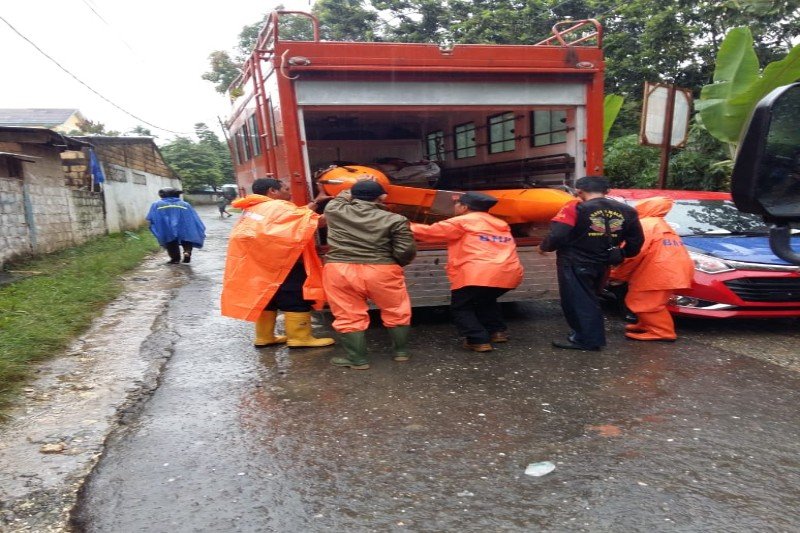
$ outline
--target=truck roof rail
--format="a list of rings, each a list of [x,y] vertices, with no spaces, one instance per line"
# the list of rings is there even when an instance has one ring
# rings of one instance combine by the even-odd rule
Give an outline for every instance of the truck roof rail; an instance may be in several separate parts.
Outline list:
[[[542,41],[535,44],[537,45],[568,46],[573,46],[577,45],[602,47],[602,38],[603,30],[600,22],[595,19],[586,19],[577,21],[567,20],[556,23],[552,28],[553,35]],[[595,44],[585,44],[592,40],[596,40]]]
[[[251,55],[242,66],[242,72],[228,85],[228,93],[232,95],[232,90],[237,87],[252,74],[256,63],[269,57],[275,53],[276,45],[279,41],[279,23],[282,16],[288,15],[305,17],[310,20],[313,31],[313,41],[305,42],[320,42],[319,19],[314,15],[305,11],[285,10],[277,10],[270,13],[257,38],[256,44]],[[591,47],[602,48],[603,27],[597,19],[585,19],[583,20],[568,20],[557,22],[551,29],[553,35],[533,45],[534,46],[574,47]]]
[[[595,19],[585,19],[577,21],[566,20],[555,23],[551,30],[553,35],[535,44],[537,45],[572,46],[576,45],[601,47],[603,30],[599,21]],[[319,21],[316,16],[308,12],[291,10],[276,10],[271,13],[267,22],[260,31],[257,42],[256,49],[269,50],[273,48],[275,43],[279,38],[278,29],[280,16],[285,15],[297,15],[306,17],[311,21],[313,30],[313,40],[316,42],[320,41]],[[594,44],[586,44],[594,39]]]
[[[256,49],[269,50],[273,48],[276,41],[279,40],[279,20],[282,15],[296,15],[308,18],[311,22],[313,31],[313,38],[314,42],[320,41],[319,21],[316,16],[310,13],[302,11],[286,10],[277,10],[270,13],[268,22],[262,27],[257,40]]]

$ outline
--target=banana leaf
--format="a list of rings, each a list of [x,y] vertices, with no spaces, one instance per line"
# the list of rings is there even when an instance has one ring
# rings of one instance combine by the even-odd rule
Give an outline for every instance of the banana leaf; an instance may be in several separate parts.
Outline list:
[[[725,142],[733,143],[737,142],[745,119],[752,107],[740,101],[733,101],[736,97],[746,94],[751,87],[759,78],[759,69],[758,60],[753,48],[753,37],[748,27],[733,28],[724,39],[719,51],[714,76],[714,83],[703,87],[700,99],[696,104],[696,108],[699,112],[704,126],[714,137]]]
[[[605,96],[604,101],[604,113],[603,136],[603,142],[605,142],[608,138],[610,130],[614,123],[619,113],[625,98],[619,95],[610,94]]]

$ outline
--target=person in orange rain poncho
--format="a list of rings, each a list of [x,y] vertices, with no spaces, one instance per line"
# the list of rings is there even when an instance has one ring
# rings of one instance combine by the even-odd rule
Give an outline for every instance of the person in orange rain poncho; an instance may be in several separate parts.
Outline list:
[[[672,208],[673,200],[665,197],[653,197],[639,202],[636,206],[645,238],[641,251],[637,256],[625,260],[622,264],[611,271],[611,280],[628,281],[628,290],[625,300],[627,307],[637,315],[638,322],[626,325],[626,338],[643,341],[673,341],[677,338],[672,318],[666,307],[667,303],[674,289],[690,288],[693,276],[694,265],[680,238],[663,218]]]
[[[516,245],[507,223],[486,212],[498,202],[494,197],[478,192],[466,192],[456,202],[455,211],[457,216],[431,225],[411,223],[411,229],[416,239],[428,242],[447,242],[448,248],[447,274],[451,284],[451,315],[459,333],[465,340],[462,347],[477,352],[487,352],[493,350],[492,343],[507,342],[506,328],[497,299],[505,293],[519,285],[523,277],[523,269],[518,257]]]
[[[326,256],[323,277],[324,286],[334,318],[333,326],[347,353],[347,358],[332,358],[331,363],[337,366],[360,370],[368,369],[366,333],[370,323],[367,300],[371,300],[380,310],[381,319],[392,341],[395,362],[409,361],[410,356],[407,348],[411,321],[411,306],[406,287],[403,268],[415,258],[416,246],[405,216],[388,211],[382,203],[386,196],[384,188],[377,181],[361,180],[355,183],[349,191],[342,191],[324,208],[328,229],[327,240],[330,248]]]
[[[224,275],[220,310],[224,316],[255,322],[255,347],[286,343],[290,348],[327,346],[335,343],[332,338],[314,338],[312,334],[311,307],[320,309],[325,301],[321,277],[322,265],[315,248],[314,236],[321,217],[312,210],[316,201],[300,208],[289,201],[290,194],[288,185],[278,179],[262,178],[254,181],[252,186],[253,194],[234,200],[232,206],[243,210],[241,219],[235,225],[230,236]],[[284,312],[286,336],[276,335],[274,331],[278,309]]]

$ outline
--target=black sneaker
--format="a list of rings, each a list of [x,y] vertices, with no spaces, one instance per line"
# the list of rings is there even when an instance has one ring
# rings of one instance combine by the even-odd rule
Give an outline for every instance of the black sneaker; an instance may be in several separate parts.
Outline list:
[[[191,259],[191,254],[185,253],[183,255],[183,263],[190,263]]]

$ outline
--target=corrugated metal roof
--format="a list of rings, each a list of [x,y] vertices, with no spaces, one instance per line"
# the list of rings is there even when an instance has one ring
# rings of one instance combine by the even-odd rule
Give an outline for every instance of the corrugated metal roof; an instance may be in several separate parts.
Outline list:
[[[60,125],[67,121],[72,115],[80,111],[77,109],[59,109],[37,108],[14,109],[12,108],[0,108],[0,125],[5,126],[31,126],[52,127]]]
[[[35,162],[42,158],[38,156],[31,156],[29,155],[10,152],[6,152],[0,151],[0,156],[10,157],[13,158],[29,162]]]
[[[128,136],[84,135],[72,135],[71,137],[78,140],[85,141],[96,146],[112,144],[155,144],[155,137]]]
[[[0,125],[0,140],[7,142],[17,142],[39,144],[47,144],[59,148],[65,148],[71,150],[80,150],[84,147],[91,146],[91,143],[61,134],[46,128],[36,127],[17,127]]]

